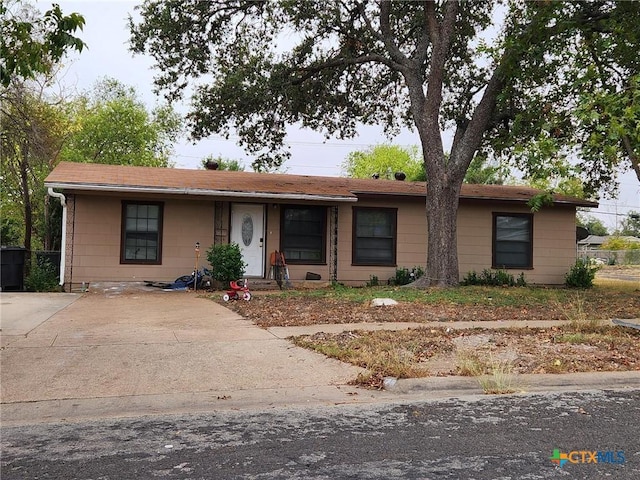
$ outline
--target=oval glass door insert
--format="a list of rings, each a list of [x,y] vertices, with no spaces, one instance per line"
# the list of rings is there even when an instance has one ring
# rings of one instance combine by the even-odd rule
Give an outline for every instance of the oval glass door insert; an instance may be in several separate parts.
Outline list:
[[[249,214],[245,214],[242,220],[242,231],[241,229],[242,236],[242,240],[245,246],[249,246],[252,242],[254,231],[253,221],[251,216]]]

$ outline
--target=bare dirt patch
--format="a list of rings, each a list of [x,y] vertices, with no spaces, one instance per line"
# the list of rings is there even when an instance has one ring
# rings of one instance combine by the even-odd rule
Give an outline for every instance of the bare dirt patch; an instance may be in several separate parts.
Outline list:
[[[358,383],[380,388],[385,377],[410,378],[433,376],[466,375],[490,375],[496,364],[507,365],[513,375],[524,374],[623,371],[640,370],[640,330],[618,327],[602,327],[590,333],[576,333],[572,327],[568,326],[541,328],[520,328],[495,330],[482,328],[465,330],[420,328],[397,332],[382,331],[368,332],[355,330],[338,334],[321,333],[293,338],[297,345],[313,349],[327,355],[368,369],[370,374],[359,378]],[[475,373],[469,372],[467,365],[471,358],[474,363]]]
[[[630,282],[635,282],[640,288],[640,265],[607,265],[599,269],[596,275],[596,279],[615,280]]]

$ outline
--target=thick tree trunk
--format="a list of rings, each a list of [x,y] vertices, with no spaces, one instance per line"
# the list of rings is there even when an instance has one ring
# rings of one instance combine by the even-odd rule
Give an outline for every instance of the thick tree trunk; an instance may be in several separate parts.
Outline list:
[[[459,285],[459,274],[457,248],[457,214],[459,189],[448,186],[438,190],[430,188],[427,194],[426,208],[428,235],[427,267],[426,273],[430,286],[446,287]]]
[[[429,181],[427,186],[426,205],[427,233],[427,251],[426,274],[412,285],[416,287],[426,287],[430,286],[443,287],[455,286],[459,284],[459,274],[457,250],[457,213],[461,183],[444,179],[437,181]]]

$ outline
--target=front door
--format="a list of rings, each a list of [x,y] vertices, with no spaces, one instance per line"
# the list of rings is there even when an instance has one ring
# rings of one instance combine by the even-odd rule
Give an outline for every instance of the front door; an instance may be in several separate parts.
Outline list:
[[[245,275],[252,277],[264,277],[264,253],[263,249],[264,239],[264,205],[260,204],[237,204],[232,204],[231,213],[231,230],[230,235],[231,241],[237,243],[240,247],[244,262],[247,264],[245,268]]]

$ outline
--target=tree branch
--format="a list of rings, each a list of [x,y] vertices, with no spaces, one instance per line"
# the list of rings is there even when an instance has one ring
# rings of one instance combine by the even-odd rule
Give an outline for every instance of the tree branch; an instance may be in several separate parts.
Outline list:
[[[632,146],[628,135],[624,135],[622,138],[622,142],[625,149],[629,157],[631,164],[632,168],[636,174],[636,176],[640,182],[640,161]]]
[[[418,42],[418,44],[413,56],[411,59],[413,61],[416,68],[421,68],[425,63],[427,59],[428,49],[429,45],[431,44],[429,34],[429,16],[427,11],[429,3],[424,3],[424,25],[422,30],[422,34]]]
[[[427,17],[427,23],[433,47],[432,51],[427,88],[426,98],[423,105],[423,111],[425,126],[425,134],[432,139],[441,139],[438,119],[442,101],[442,88],[444,80],[444,67],[446,62],[448,50],[452,40],[458,9],[458,1],[446,1],[444,5],[444,16],[442,24],[438,24],[434,2],[430,1],[424,6]],[[434,145],[433,156],[428,162],[433,166],[441,165],[444,158],[444,152],[441,140]]]
[[[380,26],[382,33],[382,39],[387,50],[390,54],[392,59],[399,65],[406,65],[408,61],[407,57],[402,53],[398,46],[394,43],[390,23],[390,0],[381,0],[380,5]]]
[[[402,71],[408,69],[405,67],[397,64],[391,60],[381,55],[373,54],[352,58],[338,57],[324,62],[300,68],[296,70],[306,73],[291,81],[291,85],[298,85],[311,78],[316,74],[324,70],[355,65],[360,65],[366,63],[380,63],[389,67],[390,69]]]
[[[366,10],[362,2],[357,2],[356,6],[360,12],[362,18],[367,26],[368,29],[379,41],[384,43],[384,40],[381,34],[373,27],[371,22],[369,18],[366,13]]]
[[[439,43],[440,39],[440,28],[436,18],[435,3],[433,0],[428,0],[430,1],[425,2],[425,18],[428,34],[433,44]]]

